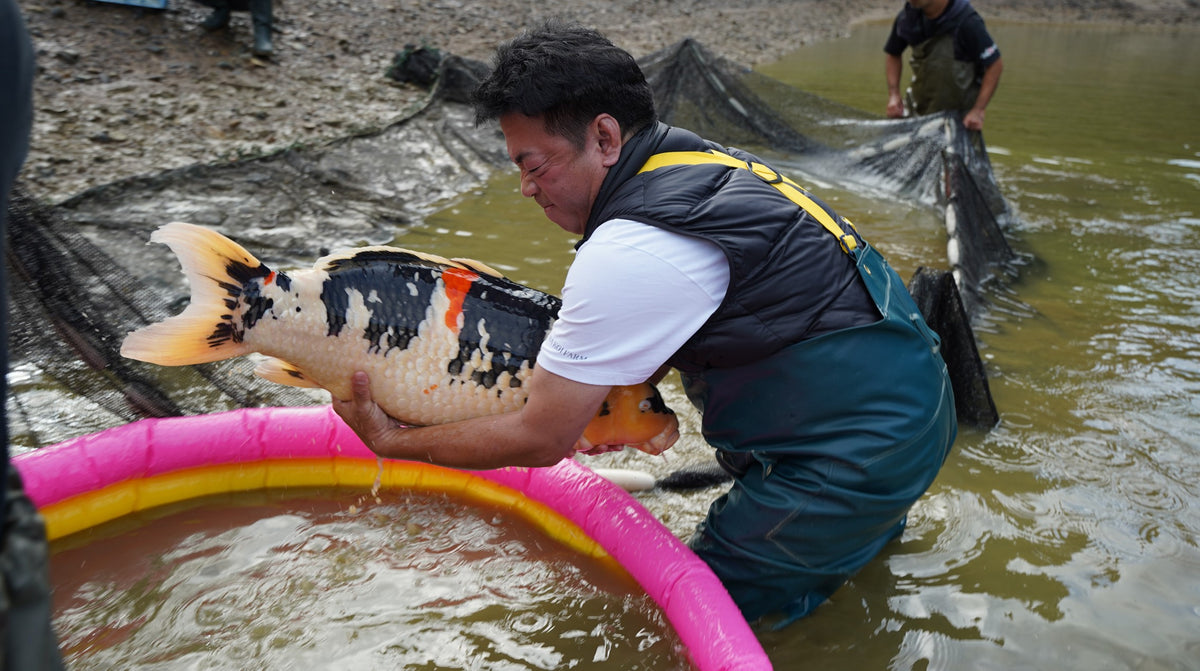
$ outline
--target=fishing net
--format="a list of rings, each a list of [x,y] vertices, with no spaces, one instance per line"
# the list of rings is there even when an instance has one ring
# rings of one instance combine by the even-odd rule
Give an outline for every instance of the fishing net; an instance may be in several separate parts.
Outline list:
[[[11,384],[7,405],[14,446],[31,448],[145,417],[204,413],[239,407],[320,403],[325,395],[262,381],[251,374],[254,363],[246,359],[178,368],[148,365],[120,357],[120,343],[128,332],[181,311],[189,292],[171,255],[141,255],[151,231],[172,218],[209,226],[234,237],[269,265],[301,266],[332,249],[391,241],[400,229],[422,221],[436,205],[476,187],[509,164],[501,137],[494,127],[476,128],[464,93],[487,67],[452,56],[444,58],[430,96],[406,117],[379,131],[250,160],[195,166],[136,177],[93,188],[55,205],[35,201],[17,185],[8,216]],[[986,308],[988,286],[1010,274],[1014,255],[1002,234],[1011,216],[997,187],[979,135],[966,133],[953,114],[884,121],[785,85],[718,56],[687,39],[640,61],[654,89],[662,119],[721,143],[796,161],[828,181],[940,209],[947,224],[948,263],[936,272],[953,273],[959,291],[941,291],[936,304],[960,305],[966,322]],[[993,407],[970,422],[995,423]],[[987,390],[981,365],[969,374]],[[971,339],[968,356],[979,362]]]
[[[1011,274],[1015,257],[1002,232],[1011,225],[1012,215],[998,187],[980,134],[966,131],[954,112],[895,120],[881,120],[867,113],[784,84],[719,57],[690,39],[673,47],[648,57],[641,64],[656,92],[656,103],[665,122],[690,129],[714,141],[772,155],[787,155],[789,161],[824,180],[854,190],[908,200],[937,208],[945,214],[948,252],[947,268],[955,274],[968,314],[978,315],[985,306],[988,285]]]

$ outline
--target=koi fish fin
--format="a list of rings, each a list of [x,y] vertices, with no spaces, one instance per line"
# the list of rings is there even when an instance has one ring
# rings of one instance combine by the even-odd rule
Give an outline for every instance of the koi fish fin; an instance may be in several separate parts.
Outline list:
[[[272,382],[284,385],[307,388],[324,388],[306,376],[300,368],[289,362],[273,357],[268,357],[257,365],[254,371],[255,375]]]
[[[504,278],[503,274],[484,263],[477,260],[457,257],[449,260],[455,263],[483,275],[488,275],[499,278]]]
[[[350,249],[334,253],[318,259],[314,264],[314,269],[328,271],[336,269],[349,263],[374,261],[383,258],[389,258],[401,263],[417,263],[425,265],[440,267],[460,265],[444,257],[433,254],[384,245],[375,245]]]
[[[329,271],[340,267],[347,263],[359,261],[377,260],[382,257],[391,257],[400,262],[408,263],[419,262],[432,266],[443,267],[458,267],[499,278],[504,278],[503,274],[484,263],[473,259],[459,258],[450,259],[434,254],[385,245],[376,245],[357,248],[334,253],[317,260],[314,265],[315,269]]]
[[[271,271],[237,243],[210,229],[181,222],[171,222],[157,229],[151,236],[151,241],[167,244],[178,258],[191,290],[189,306],[180,314],[130,333],[122,343],[121,354],[125,357],[165,366],[179,366],[219,361],[247,354],[252,350],[234,337],[228,301],[240,294],[242,287],[252,279],[271,276]]]

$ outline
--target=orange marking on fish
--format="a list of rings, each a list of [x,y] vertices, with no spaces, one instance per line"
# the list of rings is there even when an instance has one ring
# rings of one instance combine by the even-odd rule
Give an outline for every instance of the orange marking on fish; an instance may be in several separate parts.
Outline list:
[[[443,271],[442,276],[446,294],[449,299],[450,304],[445,314],[445,323],[448,328],[455,331],[459,328],[458,321],[459,317],[462,313],[462,306],[472,283],[479,278],[478,274],[470,270],[454,267],[448,267]]]
[[[274,280],[276,276],[276,271],[271,271],[266,277],[263,281],[264,285],[270,285]]]

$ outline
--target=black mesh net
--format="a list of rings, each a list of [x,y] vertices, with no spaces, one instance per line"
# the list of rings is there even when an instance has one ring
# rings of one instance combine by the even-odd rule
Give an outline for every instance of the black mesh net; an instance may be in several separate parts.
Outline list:
[[[263,381],[250,374],[253,363],[245,359],[179,368],[163,368],[120,357],[119,346],[127,332],[181,311],[189,292],[173,259],[152,260],[127,251],[144,247],[151,231],[174,216],[231,234],[270,264],[285,266],[307,263],[330,249],[392,240],[398,228],[422,219],[436,204],[478,186],[508,162],[500,135],[494,128],[475,128],[471,110],[460,101],[485,66],[450,56],[442,62],[441,85],[411,115],[380,131],[246,161],[195,166],[113,182],[52,205],[34,201],[17,185],[9,214],[11,384],[8,405],[13,444],[34,447],[144,417],[212,412],[236,407],[322,403],[324,396]],[[966,133],[952,114],[885,121],[785,85],[718,56],[690,39],[641,60],[664,120],[726,145],[789,157],[830,181],[925,203],[944,210],[950,251],[944,273],[952,273],[959,290],[941,291],[937,303],[960,301],[966,321],[985,310],[988,285],[1010,273],[1014,256],[1002,233],[1010,214],[997,187],[979,135]],[[993,407],[972,423],[995,423]],[[970,374],[987,389],[981,365]]]

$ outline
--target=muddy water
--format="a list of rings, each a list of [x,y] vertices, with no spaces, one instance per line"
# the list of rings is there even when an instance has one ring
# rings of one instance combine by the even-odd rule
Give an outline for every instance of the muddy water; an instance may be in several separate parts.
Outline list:
[[[1000,92],[989,110],[985,135],[1002,189],[1020,216],[1010,242],[1027,259],[1016,282],[998,294],[978,333],[1003,423],[991,432],[963,431],[946,470],[912,513],[906,536],[809,619],[781,633],[760,636],[779,668],[915,668],[1200,669],[1200,155],[1200,42],[1194,32],[996,24],[991,26],[1007,64]],[[570,258],[570,242],[517,197],[511,174],[459,202],[398,242],[430,249],[464,249],[547,291],[557,291]],[[848,39],[799,51],[761,71],[814,92],[870,111],[882,111],[884,100],[881,45],[886,25],[861,27]],[[819,191],[855,222],[906,277],[921,263],[945,268],[944,245],[935,214],[916,204],[875,201],[854,193]],[[688,495],[652,493],[641,499],[684,538],[718,490]],[[705,453],[691,423],[679,447],[657,459],[628,455],[594,459],[591,464],[631,466],[662,474]],[[675,388],[667,392],[676,407],[684,403]]]
[[[186,504],[124,520],[63,540],[54,556],[56,628],[70,669],[91,669],[532,669],[599,668],[661,670],[690,669],[677,638],[655,604],[627,574],[561,546],[509,511],[467,504],[446,495],[397,493],[355,497],[345,492],[242,494]]]

